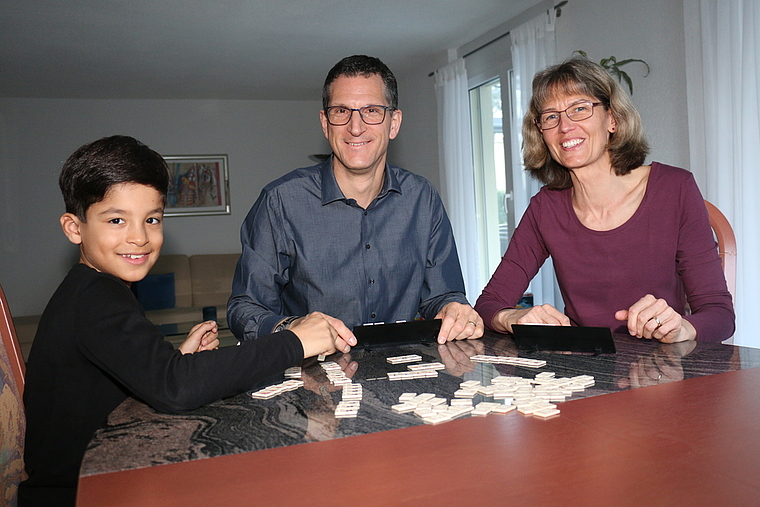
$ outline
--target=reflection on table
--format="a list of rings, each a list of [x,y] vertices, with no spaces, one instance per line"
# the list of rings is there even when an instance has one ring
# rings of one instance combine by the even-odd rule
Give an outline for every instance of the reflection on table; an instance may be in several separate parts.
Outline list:
[[[169,337],[180,336],[185,337],[195,325],[201,323],[197,321],[187,321],[183,322],[176,322],[156,325],[165,337]],[[229,327],[225,316],[220,318],[216,319],[219,331],[228,331]]]
[[[709,343],[665,344],[623,336],[615,336],[617,354],[599,355],[518,351],[510,337],[489,333],[481,340],[449,343],[445,346],[419,345],[371,350],[354,350],[349,354],[337,354],[328,358],[339,363],[348,376],[364,386],[360,412],[356,419],[335,419],[334,410],[341,397],[341,388],[330,384],[318,363],[312,359],[303,364],[303,387],[268,400],[253,399],[245,393],[181,415],[159,414],[136,400],[129,399],[112,414],[106,427],[97,432],[85,456],[80,475],[85,476],[293,445],[368,434],[421,425],[423,421],[412,414],[396,414],[391,409],[403,392],[430,393],[450,399],[463,380],[480,380],[485,386],[492,378],[502,375],[532,378],[541,371],[554,371],[559,378],[587,374],[594,375],[595,386],[574,395],[571,400],[671,382],[760,365],[760,356],[748,354],[742,366],[739,356],[741,348]],[[421,355],[424,361],[440,361],[446,365],[437,378],[390,382],[386,372],[406,370],[406,365],[388,365],[386,357],[413,353]],[[539,369],[471,362],[468,358],[477,354],[526,357],[547,360],[546,366]],[[514,413],[503,416],[491,415],[487,417],[526,417]],[[262,385],[281,382],[282,376]]]

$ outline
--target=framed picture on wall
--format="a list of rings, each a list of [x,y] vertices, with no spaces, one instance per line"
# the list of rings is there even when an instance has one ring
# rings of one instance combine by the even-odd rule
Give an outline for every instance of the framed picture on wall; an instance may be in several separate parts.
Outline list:
[[[230,214],[228,171],[228,155],[193,155],[191,156],[164,156],[170,171],[170,183],[165,212],[165,216],[184,216]]]

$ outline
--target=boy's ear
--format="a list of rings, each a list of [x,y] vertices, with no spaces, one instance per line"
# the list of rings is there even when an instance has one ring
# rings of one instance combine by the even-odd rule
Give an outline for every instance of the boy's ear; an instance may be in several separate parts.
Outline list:
[[[64,213],[60,218],[60,222],[63,232],[71,242],[78,245],[82,243],[80,228],[81,222],[75,214],[69,213]]]

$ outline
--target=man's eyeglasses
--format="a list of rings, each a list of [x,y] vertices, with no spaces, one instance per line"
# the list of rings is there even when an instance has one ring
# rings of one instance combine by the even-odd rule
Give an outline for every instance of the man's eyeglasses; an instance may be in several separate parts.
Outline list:
[[[583,101],[572,105],[563,111],[546,111],[541,113],[540,117],[534,120],[539,129],[543,131],[557,127],[560,121],[560,114],[564,112],[569,119],[573,121],[580,121],[590,118],[593,114],[594,106],[598,106],[603,103],[597,102]]]
[[[395,108],[379,105],[369,105],[356,109],[339,106],[332,106],[325,109],[325,113],[328,123],[334,126],[340,126],[348,124],[354,111],[358,111],[361,118],[367,125],[375,125],[383,123],[387,110],[394,111]]]

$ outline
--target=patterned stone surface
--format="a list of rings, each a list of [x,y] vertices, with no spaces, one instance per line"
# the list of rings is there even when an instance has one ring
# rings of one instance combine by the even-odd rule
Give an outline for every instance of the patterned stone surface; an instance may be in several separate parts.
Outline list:
[[[748,367],[760,366],[759,354],[746,354],[740,362],[737,348],[725,345],[700,343],[666,345],[621,335],[615,337],[617,354],[599,355],[518,351],[509,336],[489,334],[481,340],[450,343],[444,346],[418,345],[371,350],[354,350],[349,354],[337,354],[327,359],[342,365],[347,376],[364,387],[361,407],[356,418],[338,420],[334,414],[336,405],[341,401],[341,387],[330,383],[318,362],[312,359],[303,363],[302,378],[305,386],[270,399],[252,399],[247,392],[181,415],[161,414],[130,398],[114,411],[107,425],[96,433],[85,456],[81,474],[88,475],[178,462],[364,434],[423,424],[422,420],[410,413],[396,413],[391,408],[405,392],[428,393],[450,400],[462,381],[475,380],[488,384],[490,379],[501,375],[533,378],[542,371],[555,372],[558,378],[587,374],[595,376],[595,385],[567,399],[575,399]],[[419,353],[423,362],[442,362],[446,367],[438,377],[390,382],[387,378],[387,372],[407,370],[407,364],[390,365],[387,357]],[[526,357],[547,360],[546,366],[539,369],[471,362],[468,357],[479,354]],[[280,375],[266,383],[251,387],[251,391],[284,381]],[[473,402],[487,401],[479,394]]]

